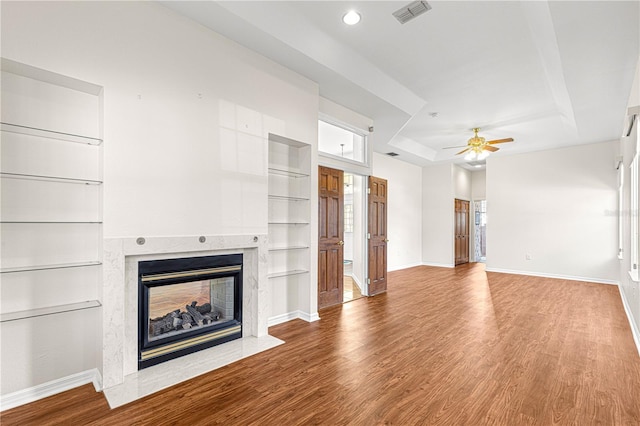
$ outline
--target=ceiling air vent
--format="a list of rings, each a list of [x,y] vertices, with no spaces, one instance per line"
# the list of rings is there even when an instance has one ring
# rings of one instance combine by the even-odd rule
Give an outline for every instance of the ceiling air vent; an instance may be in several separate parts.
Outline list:
[[[393,16],[402,24],[404,24],[416,17],[431,9],[431,6],[425,1],[414,1],[393,13]]]
[[[392,157],[398,156],[400,154],[393,152],[389,152],[385,154]]]

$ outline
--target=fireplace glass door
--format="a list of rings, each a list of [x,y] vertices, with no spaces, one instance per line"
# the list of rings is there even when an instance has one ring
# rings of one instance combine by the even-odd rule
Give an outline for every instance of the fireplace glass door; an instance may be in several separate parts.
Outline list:
[[[139,367],[144,368],[154,364],[227,341],[241,336],[241,285],[242,255],[216,256],[144,262],[139,262],[139,281],[140,313],[139,317],[140,351]]]

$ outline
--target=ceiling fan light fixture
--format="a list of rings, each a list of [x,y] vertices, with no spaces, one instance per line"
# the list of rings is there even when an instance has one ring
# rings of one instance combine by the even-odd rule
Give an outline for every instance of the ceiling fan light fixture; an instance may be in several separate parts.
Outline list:
[[[479,148],[477,149],[472,149],[465,155],[464,159],[467,161],[481,161],[485,159],[489,156],[489,152]]]
[[[351,10],[344,15],[342,19],[345,24],[350,25],[354,25],[360,22],[361,18],[361,15],[357,12],[353,10]]]

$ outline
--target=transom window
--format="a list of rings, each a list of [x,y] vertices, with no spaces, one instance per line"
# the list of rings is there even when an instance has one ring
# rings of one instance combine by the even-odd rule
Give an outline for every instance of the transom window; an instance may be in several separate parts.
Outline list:
[[[320,153],[327,154],[331,156],[353,161],[360,163],[366,163],[366,148],[367,138],[364,134],[320,120],[319,121],[318,148]]]

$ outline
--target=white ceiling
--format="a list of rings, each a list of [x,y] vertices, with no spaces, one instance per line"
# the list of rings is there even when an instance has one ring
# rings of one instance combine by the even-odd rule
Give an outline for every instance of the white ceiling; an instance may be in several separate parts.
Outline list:
[[[166,6],[234,40],[319,83],[321,96],[354,110],[375,120],[374,150],[383,153],[393,151],[401,154],[398,158],[420,165],[443,161],[463,162],[454,149],[444,150],[446,146],[465,145],[476,126],[487,140],[514,137],[514,143],[500,145],[501,151],[491,155],[503,155],[618,139],[622,133],[625,111],[640,53],[640,1],[609,1],[428,1],[433,9],[402,25],[391,14],[410,1],[241,1],[223,2],[201,1],[161,2]],[[341,17],[352,8],[362,15],[362,21],[353,27],[342,24]]]

